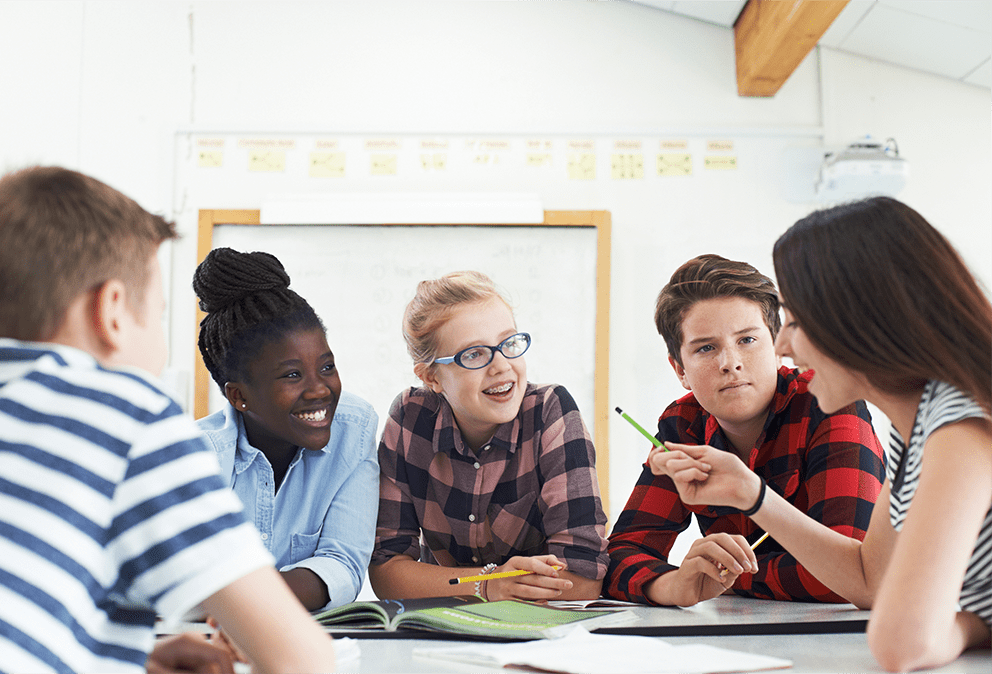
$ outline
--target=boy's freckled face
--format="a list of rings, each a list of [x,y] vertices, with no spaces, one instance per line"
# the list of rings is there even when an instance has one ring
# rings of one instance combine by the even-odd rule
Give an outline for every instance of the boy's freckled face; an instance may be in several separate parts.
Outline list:
[[[682,367],[672,363],[683,386],[693,392],[698,402],[726,429],[763,422],[776,389],[778,364],[772,337],[759,304],[745,298],[723,297],[698,302],[687,310],[682,322],[683,340],[681,349]]]

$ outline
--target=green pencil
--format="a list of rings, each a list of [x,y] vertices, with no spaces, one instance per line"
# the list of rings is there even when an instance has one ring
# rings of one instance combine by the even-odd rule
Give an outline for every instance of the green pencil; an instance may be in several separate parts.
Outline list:
[[[655,447],[662,448],[666,451],[669,451],[667,447],[659,440],[653,436],[636,422],[628,415],[622,411],[620,407],[615,407],[616,411],[620,416],[626,420],[648,439],[650,440]]]

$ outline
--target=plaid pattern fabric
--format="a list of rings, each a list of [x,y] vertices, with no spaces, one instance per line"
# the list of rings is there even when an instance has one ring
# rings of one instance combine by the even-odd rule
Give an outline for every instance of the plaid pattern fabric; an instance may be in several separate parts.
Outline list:
[[[479,566],[489,563],[503,564],[511,557],[553,554],[566,561],[569,570],[588,578],[603,579],[607,566],[605,519],[597,483],[594,447],[571,395],[562,387],[528,384],[517,418],[498,427],[493,439],[476,453],[466,446],[445,398],[422,388],[412,388],[398,395],[392,405],[379,448],[380,502],[372,564],[381,564],[397,554],[445,566]]]
[[[783,366],[779,371],[777,388],[765,427],[747,461],[749,467],[766,480],[769,487],[810,517],[849,537],[863,540],[885,475],[884,451],[871,425],[870,414],[862,400],[829,416],[821,411],[807,388],[810,376]],[[737,509],[725,507],[688,506],[682,502],[669,476],[654,476],[646,465],[609,539],[610,565],[603,592],[618,599],[651,603],[644,594],[644,585],[673,568],[666,560],[678,534],[689,526],[694,512],[703,535],[723,532],[744,535],[752,544],[763,532]],[[735,594],[766,599],[835,602],[846,602],[818,581],[770,537],[755,552],[761,570],[755,574],[741,574],[732,589]],[[706,444],[725,451],[734,451],[715,419],[705,412],[691,393],[671,404],[660,417],[657,438],[687,444]]]

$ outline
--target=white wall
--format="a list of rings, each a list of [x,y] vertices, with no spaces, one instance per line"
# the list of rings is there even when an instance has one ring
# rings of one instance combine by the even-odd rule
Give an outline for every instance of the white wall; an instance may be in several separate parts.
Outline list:
[[[570,134],[599,137],[700,136],[706,128],[739,137],[740,156],[762,153],[762,134],[793,136],[797,145],[822,141],[835,147],[866,134],[895,137],[912,168],[910,183],[900,196],[950,236],[988,288],[992,283],[992,162],[988,90],[825,49],[812,53],[773,99],[747,99],[736,96],[732,31],[627,3],[381,2],[24,2],[0,1],[0,170],[32,163],[58,163],[93,174],[180,223],[186,236],[172,251],[172,368],[181,375],[191,367],[193,324],[189,280],[195,261],[195,210],[207,207],[257,208],[262,194],[254,183],[215,194],[211,203],[176,186],[176,129],[393,134]],[[515,174],[489,180],[453,176],[445,186],[472,191],[537,191],[546,209],[608,209],[613,215],[610,401],[648,424],[680,391],[651,322],[654,296],[679,263],[705,251],[748,260],[770,275],[772,242],[785,228],[815,205],[784,200],[779,176],[741,169],[706,194],[687,197],[678,186],[662,185],[650,192],[605,177],[589,182],[536,181]],[[612,522],[628,495],[646,450],[628,428],[614,422],[610,432]],[[401,177],[387,185],[390,191],[420,189]]]

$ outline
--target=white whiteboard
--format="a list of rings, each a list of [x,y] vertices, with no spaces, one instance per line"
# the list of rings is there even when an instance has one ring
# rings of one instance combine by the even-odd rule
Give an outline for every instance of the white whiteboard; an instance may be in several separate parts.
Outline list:
[[[402,314],[421,280],[438,277],[448,272],[471,269],[488,274],[505,292],[514,309],[518,328],[531,334],[534,342],[526,357],[530,382],[563,384],[573,396],[592,434],[594,430],[594,399],[597,255],[597,233],[595,227],[479,226],[216,225],[213,230],[213,246],[272,253],[282,262],[291,278],[291,288],[309,301],[324,322],[344,388],[369,401],[380,416],[379,434],[393,398],[406,387],[419,384],[401,334]],[[220,409],[225,402],[216,386],[210,385],[210,412]]]

